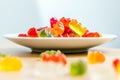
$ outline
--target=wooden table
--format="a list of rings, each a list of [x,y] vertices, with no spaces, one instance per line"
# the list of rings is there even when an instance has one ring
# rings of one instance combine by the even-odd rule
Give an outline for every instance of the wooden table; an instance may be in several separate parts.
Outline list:
[[[49,80],[47,79],[54,80],[52,79],[57,80],[90,80],[87,74],[87,77],[85,79],[81,78],[77,78],[69,76],[68,74],[60,76],[59,78],[54,76],[56,78],[52,78],[50,79],[49,77],[45,77],[45,75],[43,79],[43,77],[38,77],[37,75],[37,77],[32,74],[34,71],[36,63],[37,60],[38,63],[37,64],[39,63],[38,60],[39,53],[32,52],[31,49],[25,47],[12,43],[0,43],[0,53],[2,53],[13,56],[17,56],[21,58],[23,62],[24,66],[22,70],[23,71],[15,72],[0,72],[0,80]],[[113,59],[118,58],[120,58],[120,49],[112,48],[107,48],[95,47],[97,48],[92,48],[88,50],[90,51],[92,50],[97,51],[95,50],[100,51],[102,51],[106,57],[107,61],[108,62],[110,63]],[[87,53],[72,53],[70,54],[66,54],[68,62],[69,63],[72,61],[79,59],[84,59],[86,60]],[[66,67],[68,68],[69,65]],[[39,66],[40,66],[40,65],[36,65]]]

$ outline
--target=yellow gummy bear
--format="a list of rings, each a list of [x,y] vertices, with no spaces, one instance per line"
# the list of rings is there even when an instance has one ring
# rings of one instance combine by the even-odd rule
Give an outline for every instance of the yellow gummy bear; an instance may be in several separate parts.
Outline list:
[[[71,20],[71,22],[69,24],[70,29],[71,29],[80,36],[83,36],[81,35],[85,34],[86,30],[87,30],[85,26],[84,28],[81,23],[80,23],[75,19]]]
[[[17,71],[21,70],[21,69],[23,65],[21,60],[17,57],[12,57],[6,56],[0,59],[0,70],[3,71]]]
[[[120,63],[118,63],[116,69],[118,74],[120,74]]]

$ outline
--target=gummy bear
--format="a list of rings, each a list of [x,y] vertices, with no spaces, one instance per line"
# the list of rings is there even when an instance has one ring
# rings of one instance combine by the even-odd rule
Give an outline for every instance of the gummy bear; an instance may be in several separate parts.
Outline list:
[[[74,37],[75,36],[73,31],[68,27],[64,27],[65,29],[63,35],[62,33],[62,37]]]
[[[22,62],[18,57],[14,57],[6,56],[0,59],[0,70],[5,71],[17,71],[21,70],[21,69],[23,65],[22,66]]]
[[[70,29],[71,29],[80,36],[82,36],[86,31],[87,30],[85,26],[84,28],[81,23],[79,23],[76,19],[72,19],[70,23],[69,24]]]
[[[87,57],[88,61],[89,65],[90,64],[103,63],[105,61],[105,57],[102,52],[98,51],[91,51],[89,52],[88,53]]]
[[[27,37],[27,34],[21,33],[22,34],[18,34],[18,37]]]
[[[69,22],[71,21],[70,18],[68,18],[62,17],[60,20],[60,22],[62,22],[64,26],[65,27],[69,27]]]
[[[97,32],[89,32],[85,33],[82,37],[101,37],[101,35]]]
[[[38,37],[37,30],[35,27],[33,27],[29,29],[28,32],[28,36],[31,37]]]
[[[70,72],[71,76],[80,76],[84,75],[87,71],[87,65],[85,61],[83,60],[77,60],[79,61],[72,62],[70,65]]]
[[[116,67],[116,70],[119,75],[120,73],[120,62],[119,62]]]
[[[39,31],[38,32],[38,37],[52,37],[52,34],[50,32],[51,28],[44,28]]]
[[[53,27],[53,25],[57,23],[55,22],[59,22],[58,21],[55,17],[52,17],[50,20],[50,24],[52,29]]]
[[[56,37],[64,33],[64,26],[62,22],[58,21],[59,22],[56,22],[53,26],[52,32]]]
[[[41,27],[37,28],[37,31],[39,31],[43,29],[48,28],[48,26],[44,27]]]
[[[115,59],[113,62],[113,66],[117,74],[120,74],[120,59]]]
[[[64,53],[63,54],[60,50],[54,51],[56,50],[48,50],[46,51],[41,53],[40,55],[40,59],[43,61],[48,62],[52,62],[50,61],[57,63],[62,63],[64,65],[68,64],[67,63],[66,57]]]

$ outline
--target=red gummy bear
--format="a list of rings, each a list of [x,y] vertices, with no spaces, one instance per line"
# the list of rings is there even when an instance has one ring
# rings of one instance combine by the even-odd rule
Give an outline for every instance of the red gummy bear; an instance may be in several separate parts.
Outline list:
[[[62,22],[64,26],[65,27],[69,27],[69,22],[71,21],[70,18],[68,18],[62,17],[60,20],[60,22]]]
[[[53,29],[53,25],[57,23],[55,22],[59,22],[58,21],[55,17],[52,17],[50,20],[50,24]]]
[[[97,32],[91,32],[87,31],[82,37],[100,37],[100,34]]]
[[[29,29],[28,32],[28,36],[31,37],[38,37],[37,30],[35,27],[33,27]]]
[[[18,34],[18,37],[27,37],[27,34],[21,33],[22,34]]]

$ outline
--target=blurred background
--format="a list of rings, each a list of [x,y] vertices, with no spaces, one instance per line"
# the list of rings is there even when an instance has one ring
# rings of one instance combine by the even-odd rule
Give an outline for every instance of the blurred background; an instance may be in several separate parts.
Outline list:
[[[78,19],[78,21],[82,23],[85,26],[91,31],[97,31],[101,33],[113,34],[118,35],[118,38],[115,40],[106,44],[105,44],[101,46],[107,47],[120,48],[119,41],[120,43],[120,37],[119,39],[120,31],[120,0],[0,0],[0,36],[3,36],[4,34],[11,33],[17,33],[26,32],[29,28],[34,26],[34,27],[38,28],[39,27],[43,27],[47,25],[49,25],[49,19],[52,17],[60,18],[64,16],[64,17],[68,17]],[[0,37],[0,42],[10,42],[8,41],[2,37]]]

